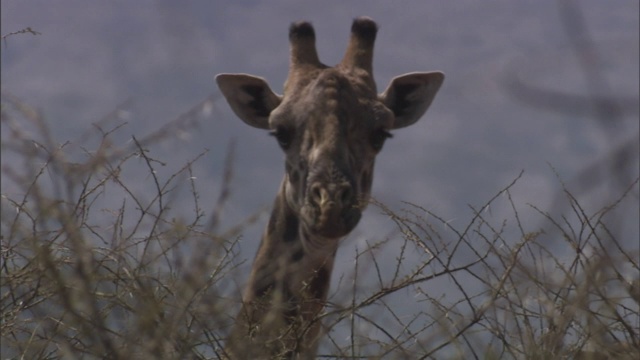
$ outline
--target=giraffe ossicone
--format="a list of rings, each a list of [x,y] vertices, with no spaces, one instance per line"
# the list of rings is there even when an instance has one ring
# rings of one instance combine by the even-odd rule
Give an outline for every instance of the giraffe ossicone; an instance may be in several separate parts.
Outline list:
[[[274,93],[263,78],[245,74],[222,74],[215,76],[218,85],[234,113],[248,125],[270,131],[285,154],[285,175],[275,200],[271,216],[262,238],[243,297],[243,303],[225,350],[231,358],[276,358],[299,359],[314,358],[321,335],[320,314],[326,302],[334,259],[339,240],[355,228],[369,199],[375,158],[393,130],[411,125],[421,118],[432,102],[444,79],[442,72],[416,72],[394,77],[384,92],[378,94],[372,72],[372,59],[377,26],[371,18],[361,17],[354,20],[349,43],[343,59],[337,66],[330,67],[320,62],[316,51],[314,29],[309,22],[292,23],[289,31],[290,49],[290,68],[282,96]]]

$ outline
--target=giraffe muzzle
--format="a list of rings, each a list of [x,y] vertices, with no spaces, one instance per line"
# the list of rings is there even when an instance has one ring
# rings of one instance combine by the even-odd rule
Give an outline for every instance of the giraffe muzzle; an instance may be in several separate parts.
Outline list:
[[[338,238],[347,235],[357,224],[361,216],[361,211],[356,205],[356,197],[351,184],[345,181],[340,183],[331,183],[325,184],[318,182],[311,185],[308,193],[306,217],[305,221],[311,230],[321,236],[331,238]]]

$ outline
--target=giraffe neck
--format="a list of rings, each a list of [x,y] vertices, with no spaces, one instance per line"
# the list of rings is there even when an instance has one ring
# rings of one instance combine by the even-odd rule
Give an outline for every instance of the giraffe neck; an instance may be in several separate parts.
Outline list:
[[[304,354],[299,356],[314,356],[320,333],[320,323],[318,316],[323,308],[327,298],[335,254],[339,240],[315,239],[306,233],[300,222],[298,214],[286,203],[284,181],[275,201],[268,225],[263,234],[261,243],[254,261],[248,283],[243,296],[243,305],[231,337],[232,344],[236,343],[236,339],[242,339],[241,349],[231,349],[232,354],[242,350],[244,355],[270,354],[269,357],[297,358],[292,354]],[[331,244],[320,247],[313,244]]]

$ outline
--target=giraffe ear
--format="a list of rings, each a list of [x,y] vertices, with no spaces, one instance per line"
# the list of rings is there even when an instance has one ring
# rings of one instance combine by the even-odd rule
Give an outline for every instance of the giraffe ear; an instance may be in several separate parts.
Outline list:
[[[245,74],[220,74],[216,76],[216,81],[222,93],[225,97],[228,103],[236,115],[247,124],[254,127],[264,129],[269,129],[269,116],[272,110],[280,104],[282,97],[274,93],[263,78]]]
[[[444,80],[444,74],[440,72],[415,72],[406,74],[393,78],[386,90],[379,97],[380,101],[391,110],[393,111],[395,118],[393,129],[402,128],[413,124],[424,114],[431,104],[436,94]]]

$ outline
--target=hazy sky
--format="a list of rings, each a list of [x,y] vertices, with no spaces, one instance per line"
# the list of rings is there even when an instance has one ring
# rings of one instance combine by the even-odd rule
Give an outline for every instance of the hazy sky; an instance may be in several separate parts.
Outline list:
[[[379,23],[373,68],[379,90],[383,90],[392,77],[408,72],[438,70],[446,74],[445,83],[424,118],[410,128],[397,130],[376,162],[373,196],[395,209],[403,208],[401,201],[409,201],[429,209],[461,227],[473,216],[468,204],[479,207],[524,170],[524,175],[514,189],[515,203],[524,208],[527,202],[548,209],[558,195],[559,183],[550,167],[554,167],[566,182],[580,186],[579,176],[596,160],[605,158],[613,148],[638,136],[638,0],[609,1],[593,0],[566,2],[579,4],[595,53],[585,55],[600,72],[600,84],[592,90],[563,24],[558,1],[293,1],[110,1],[60,0],[56,1],[2,0],[2,35],[30,26],[41,35],[13,35],[2,44],[2,89],[39,108],[52,125],[56,139],[78,141],[83,131],[128,99],[128,125],[115,136],[123,145],[134,135],[140,138],[218,92],[213,79],[218,72],[243,72],[265,77],[276,92],[281,92],[288,68],[288,25],[303,18],[314,23],[321,62],[335,65],[343,55],[353,17],[368,15]],[[163,171],[168,175],[206,148],[211,150],[194,168],[204,208],[211,210],[219,189],[225,152],[232,139],[236,142],[234,184],[224,220],[231,223],[271,204],[283,173],[283,157],[274,139],[264,132],[241,123],[221,98],[210,115],[202,118],[196,127],[152,148],[154,156],[168,163]],[[598,122],[588,107],[579,102],[572,112],[561,113],[520,101],[506,85],[514,81],[575,96],[604,95],[621,98],[626,105],[614,124]],[[354,234],[341,246],[348,255],[362,240],[391,232],[390,223],[380,220],[379,211],[370,207]],[[245,233],[242,257],[252,259],[265,218]],[[583,200],[596,206],[606,203],[609,195],[586,191]],[[637,153],[626,177],[627,185],[638,175]],[[511,209],[492,208],[494,217],[509,216]],[[137,191],[144,192],[149,186],[143,181],[136,181]],[[3,182],[3,194],[17,191]]]

